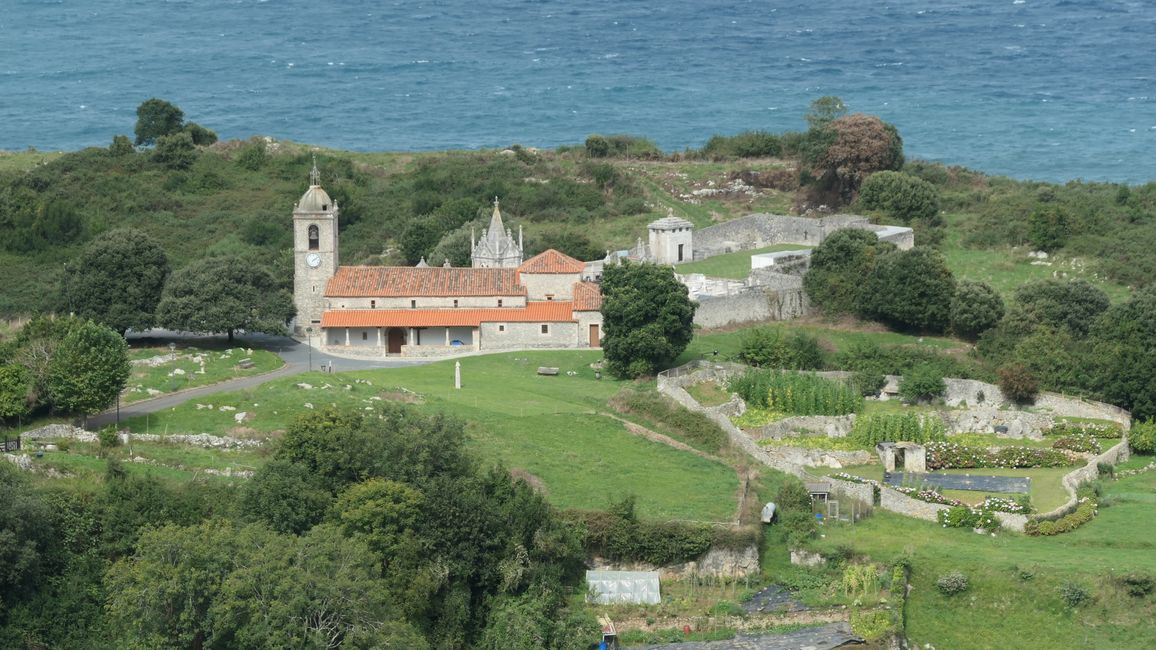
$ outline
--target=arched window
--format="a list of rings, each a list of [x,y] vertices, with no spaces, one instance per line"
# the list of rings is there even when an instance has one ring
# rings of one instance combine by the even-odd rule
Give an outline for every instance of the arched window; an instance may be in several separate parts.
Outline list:
[[[317,225],[310,225],[308,229],[308,246],[309,250],[318,250],[319,246],[319,230]]]

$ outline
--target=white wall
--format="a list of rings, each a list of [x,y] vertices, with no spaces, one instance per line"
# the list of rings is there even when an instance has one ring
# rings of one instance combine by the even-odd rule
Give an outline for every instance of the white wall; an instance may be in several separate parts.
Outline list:
[[[530,300],[545,300],[546,294],[553,294],[554,300],[559,301],[571,300],[573,295],[573,285],[580,280],[581,273],[565,274],[548,274],[522,273],[520,276],[521,282],[526,288]]]
[[[526,296],[470,296],[448,297],[416,297],[331,297],[327,299],[327,309],[411,309],[411,300],[416,301],[416,309],[429,309],[454,308],[454,300],[458,301],[457,308],[498,308],[500,300],[502,308],[520,308],[526,305]],[[376,307],[370,307],[375,301]]]
[[[559,348],[579,346],[579,324],[574,322],[553,322],[549,323],[529,322],[514,322],[510,323],[482,323],[480,335],[480,349],[485,350],[519,349],[528,348]],[[542,334],[540,330],[543,324],[548,325],[549,334]],[[505,332],[498,332],[498,325],[505,325]]]

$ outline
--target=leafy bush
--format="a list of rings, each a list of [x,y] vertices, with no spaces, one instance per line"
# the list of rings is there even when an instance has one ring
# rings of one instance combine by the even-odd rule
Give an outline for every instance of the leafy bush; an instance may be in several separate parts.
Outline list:
[[[1148,420],[1133,425],[1128,435],[1129,445],[1134,452],[1144,454],[1151,454],[1156,453],[1156,421]]]
[[[1100,443],[1096,438],[1085,435],[1078,435],[1074,436],[1061,438],[1052,443],[1052,447],[1055,449],[1065,450],[1083,453],[1101,453],[1101,448]]]
[[[890,218],[906,223],[916,220],[928,221],[937,218],[940,207],[939,191],[933,185],[921,179],[901,172],[891,171],[881,171],[871,175],[863,182],[858,199],[861,208],[880,211]]]
[[[1096,516],[1097,502],[1092,498],[1084,497],[1075,511],[1054,521],[1029,521],[1025,528],[1025,534],[1032,536],[1048,536],[1066,533],[1076,529],[1092,520]]]
[[[977,508],[972,508],[965,506],[956,506],[946,510],[942,510],[937,513],[937,521],[945,527],[954,528],[965,528],[993,530],[1000,528],[1000,522],[991,511],[983,507]]]
[[[853,281],[861,284],[861,299],[858,312],[860,316],[881,321],[902,329],[924,332],[942,332],[950,326],[951,302],[956,294],[956,281],[944,258],[938,251],[925,247],[918,247],[908,250],[895,252],[881,256],[873,271],[864,277],[856,277]]]
[[[850,436],[858,443],[867,448],[872,448],[880,442],[911,442],[923,444],[945,440],[946,427],[941,419],[935,416],[923,416],[911,413],[862,416],[856,418]]]
[[[567,511],[563,516],[579,525],[585,532],[583,544],[587,552],[600,555],[614,561],[639,561],[661,566],[694,560],[710,549],[713,540],[711,526],[678,522],[659,522],[641,521],[635,516],[633,499],[627,498],[610,505],[609,512]]]
[[[789,512],[782,517],[782,525],[786,532],[786,541],[788,548],[793,549],[799,548],[818,535],[818,527],[816,519],[809,511]]]
[[[792,478],[785,481],[778,490],[776,497],[776,502],[779,508],[787,512],[811,512],[811,501],[810,494],[803,483]]]
[[[98,438],[99,444],[102,449],[109,449],[118,446],[120,442],[116,428],[112,426],[102,428],[98,433]]]
[[[877,396],[886,385],[886,377],[881,373],[868,370],[862,370],[854,373],[852,379],[852,383],[864,397],[870,397]]]
[[[1003,395],[1008,399],[1019,404],[1025,404],[1033,402],[1038,394],[1039,388],[1038,382],[1033,374],[1025,365],[1018,363],[1013,363],[1000,368],[997,372],[999,380],[998,384]]]
[[[968,577],[957,569],[946,574],[941,575],[936,581],[936,586],[939,591],[946,596],[952,596],[966,591],[969,587]]]
[[[875,595],[880,589],[879,572],[873,564],[852,564],[846,566],[842,575],[841,584],[844,595],[851,596]]]
[[[742,157],[776,157],[782,154],[782,141],[777,135],[763,131],[747,131],[731,136],[713,135],[699,152],[703,155],[715,158]]]
[[[1051,427],[1043,431],[1043,435],[1049,437],[1062,437],[1085,436],[1103,439],[1117,439],[1121,437],[1122,431],[1120,425],[1114,423],[1080,422],[1058,421]]]
[[[1152,575],[1144,572],[1132,572],[1118,577],[1117,580],[1129,595],[1136,598],[1142,598],[1151,593],[1156,585]]]
[[[1065,581],[1061,586],[1059,591],[1062,599],[1068,606],[1074,608],[1089,602],[1092,596],[1089,590],[1083,585],[1074,581]]]
[[[982,282],[960,281],[951,302],[950,315],[951,328],[957,335],[973,339],[986,330],[996,325],[1005,313],[1004,303],[999,293],[990,286]]]
[[[729,390],[738,394],[750,405],[792,415],[844,415],[861,411],[863,403],[863,397],[846,383],[827,379],[811,374],[752,369],[730,380]]]
[[[930,400],[941,396],[947,391],[943,375],[933,366],[925,364],[915,368],[903,376],[899,383],[900,396],[909,403],[913,403]]]
[[[654,159],[660,158],[663,154],[652,141],[642,137],[620,134],[606,136],[595,134],[587,137],[585,144],[585,150],[588,156],[593,158],[616,157],[624,157]]]
[[[796,370],[814,370],[823,366],[822,352],[817,338],[802,332],[796,332],[787,337],[781,328],[761,327],[750,330],[743,335],[737,356],[740,361],[756,367],[776,368]]]

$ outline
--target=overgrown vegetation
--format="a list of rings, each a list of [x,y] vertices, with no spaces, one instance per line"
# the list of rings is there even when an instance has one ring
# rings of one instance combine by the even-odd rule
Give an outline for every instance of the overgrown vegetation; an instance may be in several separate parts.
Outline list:
[[[792,415],[845,415],[861,411],[863,406],[863,396],[846,382],[828,379],[809,373],[801,373],[762,369],[752,369],[731,379],[728,388],[742,397],[750,405],[777,413]]]

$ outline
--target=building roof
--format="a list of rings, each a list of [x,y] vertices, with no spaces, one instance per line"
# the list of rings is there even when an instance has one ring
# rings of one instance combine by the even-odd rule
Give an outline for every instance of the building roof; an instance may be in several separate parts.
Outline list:
[[[521,273],[536,274],[581,274],[585,268],[585,264],[578,260],[553,249],[549,249],[524,262],[517,270]]]
[[[526,296],[526,289],[519,284],[516,269],[509,268],[409,267],[341,266],[328,282],[325,293],[326,297],[393,297],[496,296]]]
[[[648,229],[653,230],[670,230],[682,228],[693,228],[693,223],[685,219],[671,215],[657,220],[648,224]]]
[[[526,308],[450,309],[368,310],[328,310],[323,313],[321,328],[343,327],[476,327],[485,322],[574,322],[574,304],[569,301],[538,301],[527,303]]]
[[[308,188],[296,205],[295,212],[308,212],[313,213],[330,211],[334,206],[333,202],[324,189],[319,186],[315,185]]]
[[[574,311],[597,311],[601,310],[602,298],[600,287],[597,283],[589,282],[579,282],[574,285],[573,295]]]

